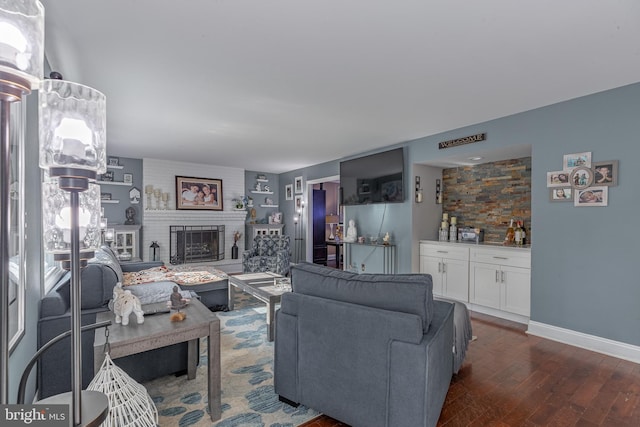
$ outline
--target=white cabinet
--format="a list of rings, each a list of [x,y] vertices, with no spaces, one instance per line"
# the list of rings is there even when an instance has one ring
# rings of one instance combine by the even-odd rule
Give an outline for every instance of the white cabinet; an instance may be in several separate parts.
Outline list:
[[[507,248],[475,247],[470,249],[470,261],[469,302],[482,306],[522,316],[529,317],[530,313],[530,270],[531,260],[529,251],[517,248]]]
[[[117,225],[113,227],[115,232],[114,241],[112,244],[112,248],[121,261],[141,261],[140,246],[140,239],[139,234],[141,227],[140,225]]]
[[[252,240],[256,235],[282,235],[283,233],[284,224],[248,224],[247,227],[249,232],[248,233]]]
[[[434,295],[450,298],[464,302],[469,302],[469,247],[455,244],[429,243],[420,243],[420,272],[430,274],[433,281],[433,291]]]

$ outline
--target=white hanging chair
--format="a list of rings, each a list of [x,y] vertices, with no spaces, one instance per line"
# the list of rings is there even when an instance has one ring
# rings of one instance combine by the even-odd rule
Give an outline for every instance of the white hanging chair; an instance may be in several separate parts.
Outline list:
[[[107,419],[100,425],[106,427],[156,427],[158,423],[158,416],[156,407],[145,387],[135,381],[125,372],[115,365],[107,352],[103,364],[90,384],[87,389],[102,392],[109,398],[109,413]]]

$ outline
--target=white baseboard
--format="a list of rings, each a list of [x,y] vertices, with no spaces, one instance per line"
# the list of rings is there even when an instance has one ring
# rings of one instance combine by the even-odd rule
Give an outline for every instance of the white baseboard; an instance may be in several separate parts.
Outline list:
[[[527,333],[533,335],[600,353],[637,363],[640,363],[640,347],[587,334],[533,321],[529,321]]]
[[[469,310],[501,318],[526,325],[529,323],[529,317],[517,314],[495,309],[488,307],[471,303],[465,303],[469,309]]]

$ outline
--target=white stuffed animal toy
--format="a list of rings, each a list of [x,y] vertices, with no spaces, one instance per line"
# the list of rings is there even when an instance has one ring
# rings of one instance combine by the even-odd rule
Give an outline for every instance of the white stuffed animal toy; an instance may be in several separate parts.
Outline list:
[[[113,311],[115,315],[115,322],[120,323],[124,326],[128,325],[129,321],[129,317],[132,312],[136,315],[138,324],[142,324],[144,321],[144,313],[142,309],[140,301],[137,296],[133,295],[130,290],[124,290],[122,287],[122,283],[118,282],[113,290]]]

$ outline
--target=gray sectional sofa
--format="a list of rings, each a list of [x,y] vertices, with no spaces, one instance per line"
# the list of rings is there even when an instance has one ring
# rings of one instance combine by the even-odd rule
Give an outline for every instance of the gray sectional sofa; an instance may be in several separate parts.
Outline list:
[[[96,251],[96,255],[81,272],[81,308],[82,326],[95,323],[97,313],[108,310],[108,303],[112,296],[113,288],[118,281],[122,281],[122,270],[134,271],[162,265],[162,263],[151,263],[147,262],[120,264],[110,248],[104,247]],[[146,352],[118,359],[117,364],[136,380],[141,382],[169,374],[187,372],[187,342]],[[70,329],[70,273],[67,273],[41,301],[38,328],[38,348],[46,344],[49,340]],[[67,337],[54,345],[43,354],[39,361],[37,373],[39,393],[41,398],[69,391],[71,387],[71,359],[70,338]],[[94,376],[93,346],[94,338],[94,331],[82,332],[82,376],[83,388],[87,386]],[[168,301],[174,283],[164,282],[164,285],[157,284],[141,285],[157,297]],[[188,292],[186,296],[196,296]]]
[[[390,275],[359,275],[312,264],[298,264],[291,269],[292,292],[284,294],[276,318],[274,374],[275,390],[282,400],[295,404],[300,403],[355,427],[415,427],[436,425],[448,390],[454,367],[453,349],[454,343],[454,304],[433,300],[431,276],[420,274]]]

